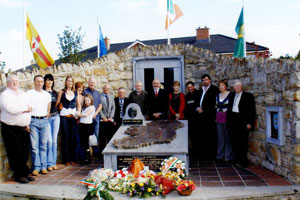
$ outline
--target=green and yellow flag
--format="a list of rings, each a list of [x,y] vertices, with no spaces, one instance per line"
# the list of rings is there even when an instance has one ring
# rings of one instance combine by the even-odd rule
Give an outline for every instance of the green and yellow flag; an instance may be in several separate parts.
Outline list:
[[[235,30],[237,34],[237,38],[234,49],[234,53],[233,57],[242,58],[246,56],[246,54],[245,49],[246,51],[245,41],[244,36],[245,38],[244,29],[244,17],[243,8],[242,8],[237,24]]]

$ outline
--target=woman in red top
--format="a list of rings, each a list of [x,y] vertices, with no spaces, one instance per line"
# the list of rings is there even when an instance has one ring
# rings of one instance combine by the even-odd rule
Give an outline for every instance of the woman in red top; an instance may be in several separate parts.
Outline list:
[[[180,82],[178,81],[174,81],[173,86],[174,93],[169,94],[169,119],[183,120],[184,118],[185,99],[185,97],[183,93],[179,92],[180,86]]]

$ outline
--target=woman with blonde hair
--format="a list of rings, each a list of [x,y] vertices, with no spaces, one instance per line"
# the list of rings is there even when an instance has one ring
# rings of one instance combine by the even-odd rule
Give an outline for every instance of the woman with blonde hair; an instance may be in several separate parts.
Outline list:
[[[76,129],[75,131],[76,123],[76,119],[75,119],[77,104],[77,93],[75,90],[74,84],[74,80],[71,76],[67,76],[65,80],[65,85],[64,89],[59,92],[58,98],[56,104],[56,106],[60,105],[61,103],[62,107],[60,113],[63,137],[63,158],[64,162],[66,165],[75,164],[75,150],[77,145],[76,142]]]

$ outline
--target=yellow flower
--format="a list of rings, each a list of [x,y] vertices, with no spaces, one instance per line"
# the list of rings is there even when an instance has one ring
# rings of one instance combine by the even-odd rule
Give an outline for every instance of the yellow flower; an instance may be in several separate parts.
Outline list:
[[[135,183],[132,183],[131,186],[134,187],[135,187]]]
[[[138,184],[142,187],[144,186],[144,183],[142,183]]]
[[[151,192],[153,190],[150,188],[148,188],[148,192]]]
[[[160,195],[159,194],[159,192],[156,192],[156,196]]]

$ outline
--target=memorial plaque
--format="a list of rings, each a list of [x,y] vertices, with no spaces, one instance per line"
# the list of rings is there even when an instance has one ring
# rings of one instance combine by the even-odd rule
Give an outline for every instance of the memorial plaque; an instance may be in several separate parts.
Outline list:
[[[143,124],[144,119],[145,120],[143,115],[142,113],[139,105],[135,103],[131,103],[127,106],[126,110],[125,115],[123,118],[123,123],[124,125],[137,124]]]
[[[133,160],[137,158],[141,160],[144,164],[145,166],[149,166],[149,169],[157,172],[161,170],[160,169],[162,161],[167,158],[171,156],[172,155],[156,156],[150,156],[146,155],[144,156],[117,156],[117,169],[119,170],[123,168],[128,168],[131,164]]]

